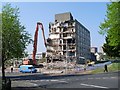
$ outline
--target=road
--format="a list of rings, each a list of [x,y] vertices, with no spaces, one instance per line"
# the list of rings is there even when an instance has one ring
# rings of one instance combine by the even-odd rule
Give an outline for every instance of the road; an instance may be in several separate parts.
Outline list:
[[[113,88],[118,88],[118,80],[120,79],[118,75],[118,72],[107,72],[109,73],[96,74],[92,75],[88,74],[84,75],[67,75],[55,76],[43,75],[39,73],[33,73],[35,74],[29,73],[30,74],[26,73],[22,74],[20,73],[8,74],[7,76],[11,78],[12,82],[12,87],[22,87],[20,88],[26,87],[30,87],[28,88],[32,87],[47,88],[106,88],[104,89]]]

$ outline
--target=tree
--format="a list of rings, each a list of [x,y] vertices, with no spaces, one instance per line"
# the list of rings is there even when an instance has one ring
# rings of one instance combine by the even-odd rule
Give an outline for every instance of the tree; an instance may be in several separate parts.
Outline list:
[[[117,56],[115,57],[119,57],[119,54],[118,53],[120,49],[120,46],[114,47],[116,46],[111,46],[107,43],[109,43],[107,36],[106,38],[106,42],[103,46],[103,51],[106,52],[107,56],[113,57]]]
[[[21,25],[19,17],[19,8],[16,7],[14,8],[11,7],[11,4],[7,3],[4,7],[3,5],[2,12],[2,79],[5,79],[5,75],[4,68],[5,61],[9,60],[13,58],[20,58],[24,56],[25,54],[25,50],[27,45],[28,46],[31,42],[31,36],[26,30],[25,32],[25,27],[22,25]]]
[[[2,64],[2,55],[1,57],[2,53],[2,14],[0,12],[0,67]]]
[[[106,33],[107,40],[105,44],[104,45],[104,49],[107,54],[111,56],[118,57],[116,56],[120,56],[120,48],[119,50],[120,46],[120,1],[118,2],[112,2],[109,4],[107,4],[107,13],[106,18],[102,24],[101,22],[100,29],[102,29],[98,32],[103,35],[105,35]],[[113,53],[117,53],[115,54],[110,54],[107,52],[106,51],[106,50],[110,50],[108,51],[112,53],[114,50],[115,52]]]

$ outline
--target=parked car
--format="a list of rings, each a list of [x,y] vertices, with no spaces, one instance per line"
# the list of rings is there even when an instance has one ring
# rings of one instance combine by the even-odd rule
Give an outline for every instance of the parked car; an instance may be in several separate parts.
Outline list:
[[[19,69],[20,72],[25,73],[36,73],[37,71],[37,69],[32,65],[21,65]]]

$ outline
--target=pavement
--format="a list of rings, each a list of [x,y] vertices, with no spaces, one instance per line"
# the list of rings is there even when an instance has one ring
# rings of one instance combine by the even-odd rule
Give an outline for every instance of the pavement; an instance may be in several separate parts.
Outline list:
[[[44,90],[46,89],[39,88],[37,87],[38,88],[34,87],[30,88],[32,87],[13,87],[12,90]]]

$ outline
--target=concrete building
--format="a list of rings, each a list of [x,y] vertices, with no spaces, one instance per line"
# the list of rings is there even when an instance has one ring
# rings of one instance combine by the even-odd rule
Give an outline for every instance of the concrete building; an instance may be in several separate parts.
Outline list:
[[[47,61],[50,62],[51,60],[56,61],[56,60],[61,61],[65,61],[67,58],[67,61],[80,63],[81,61],[82,63],[82,59],[90,59],[90,32],[79,22],[75,19],[73,19],[73,17],[71,13],[69,12],[65,13],[57,14],[55,16],[55,22],[53,23],[49,23],[49,36],[47,40],[47,54],[46,52],[47,57]]]
[[[103,46],[100,46],[99,48],[99,52],[104,53],[103,48]]]
[[[96,52],[95,55],[96,55],[96,59],[97,61],[101,61],[104,60],[104,56],[103,53],[99,52]]]

